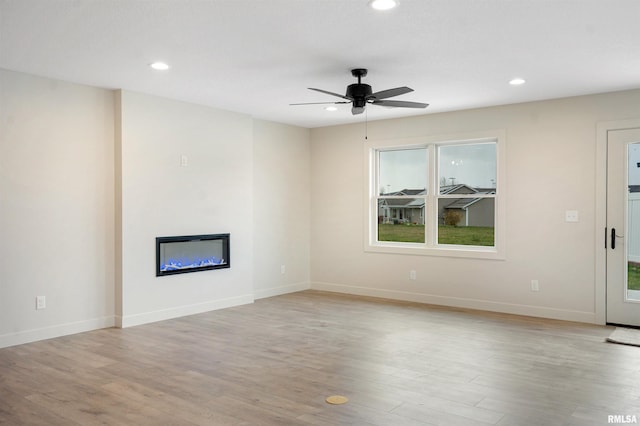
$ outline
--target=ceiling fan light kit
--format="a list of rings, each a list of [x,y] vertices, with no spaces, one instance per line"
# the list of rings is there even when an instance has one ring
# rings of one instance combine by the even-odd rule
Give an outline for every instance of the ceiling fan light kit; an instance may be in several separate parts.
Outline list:
[[[352,103],[352,114],[355,115],[363,113],[367,104],[370,104],[394,108],[398,107],[403,108],[426,108],[429,104],[416,102],[387,100],[385,99],[412,92],[414,90],[405,86],[374,92],[370,85],[362,83],[361,79],[367,75],[367,69],[361,68],[356,68],[351,70],[351,74],[358,79],[357,83],[348,85],[344,95],[317,88],[308,88],[315,91],[344,99],[344,101],[330,102],[296,103],[291,105],[333,104],[341,104]]]

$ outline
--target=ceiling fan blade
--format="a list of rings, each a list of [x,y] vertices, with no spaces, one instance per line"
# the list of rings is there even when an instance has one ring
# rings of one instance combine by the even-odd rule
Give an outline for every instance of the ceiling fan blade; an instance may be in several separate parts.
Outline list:
[[[293,103],[289,104],[290,106],[303,105],[311,105],[330,104],[348,104],[352,102],[350,101],[339,101],[335,102],[318,102],[298,103]]]
[[[414,90],[408,87],[404,86],[403,87],[399,87],[391,89],[380,91],[372,94],[367,98],[375,99],[379,100],[397,96],[404,94],[409,93]]]
[[[308,88],[309,90],[313,90],[322,93],[338,97],[348,100],[353,100],[353,99],[344,95],[339,94],[332,92],[320,89],[314,88]]]
[[[381,106],[390,107],[415,108],[426,108],[429,104],[424,103],[404,101],[382,100],[376,100],[370,103]]]

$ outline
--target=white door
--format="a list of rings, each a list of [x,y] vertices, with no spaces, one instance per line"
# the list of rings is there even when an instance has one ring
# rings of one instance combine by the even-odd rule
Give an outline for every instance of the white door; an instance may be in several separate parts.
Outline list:
[[[613,130],[608,132],[607,141],[608,156],[607,161],[607,281],[607,300],[606,319],[607,323],[640,326],[640,128],[635,129]]]

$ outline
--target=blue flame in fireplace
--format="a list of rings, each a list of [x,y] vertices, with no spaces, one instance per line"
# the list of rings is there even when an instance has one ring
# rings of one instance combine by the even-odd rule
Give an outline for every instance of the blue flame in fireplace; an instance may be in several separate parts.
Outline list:
[[[211,266],[223,265],[226,264],[225,260],[212,256],[213,257],[192,259],[184,258],[171,258],[166,260],[160,267],[160,271],[164,272],[171,271],[189,269]]]

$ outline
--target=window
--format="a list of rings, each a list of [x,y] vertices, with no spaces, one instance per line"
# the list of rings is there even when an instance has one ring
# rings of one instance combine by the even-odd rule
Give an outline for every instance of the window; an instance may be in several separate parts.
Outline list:
[[[399,141],[395,143],[387,141],[371,142],[366,151],[369,175],[366,201],[368,216],[365,249],[369,251],[490,258],[504,258],[504,198],[499,177],[503,175],[504,141],[503,132],[492,132],[492,136],[470,137],[452,139]]]

